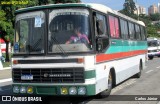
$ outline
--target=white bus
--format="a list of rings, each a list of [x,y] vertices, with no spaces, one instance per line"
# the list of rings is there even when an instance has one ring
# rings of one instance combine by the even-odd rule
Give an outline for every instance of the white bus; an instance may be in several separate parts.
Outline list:
[[[19,94],[35,94],[54,95],[61,96],[65,95],[70,96],[84,96],[99,95],[103,97],[110,94],[112,87],[129,78],[135,74],[139,78],[145,65],[147,54],[147,45],[145,27],[143,22],[135,20],[105,6],[100,4],[87,4],[79,3],[77,4],[57,4],[31,7],[22,9],[16,11],[14,52],[12,62],[13,92]],[[82,37],[75,35],[74,29],[80,26],[79,31]]]

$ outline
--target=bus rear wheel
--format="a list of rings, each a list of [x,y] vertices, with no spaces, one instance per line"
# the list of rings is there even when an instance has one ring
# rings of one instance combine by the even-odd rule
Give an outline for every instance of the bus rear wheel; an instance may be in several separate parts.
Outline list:
[[[140,78],[141,76],[142,71],[143,67],[142,62],[140,60],[139,67],[139,71],[135,76],[136,78]]]
[[[109,96],[111,92],[113,84],[113,77],[111,72],[109,73],[108,82],[108,89],[104,91],[99,94],[98,95],[99,98],[104,98]]]

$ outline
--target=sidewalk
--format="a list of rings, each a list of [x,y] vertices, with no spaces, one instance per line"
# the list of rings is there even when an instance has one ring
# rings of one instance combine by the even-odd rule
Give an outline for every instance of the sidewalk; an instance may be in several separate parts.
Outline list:
[[[11,67],[5,67],[1,69],[0,67],[0,71],[3,70],[11,69]]]

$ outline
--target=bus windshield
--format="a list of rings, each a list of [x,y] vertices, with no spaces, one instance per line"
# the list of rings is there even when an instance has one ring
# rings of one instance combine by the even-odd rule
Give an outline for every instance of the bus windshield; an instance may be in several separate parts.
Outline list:
[[[44,35],[45,31],[44,33],[45,27],[45,13],[42,11],[37,11],[35,12],[31,12],[19,14],[16,17],[16,31],[15,40],[15,44],[17,44],[18,49],[14,51],[17,53],[30,54],[37,53],[35,54],[40,53],[38,54],[44,53]]]
[[[50,10],[49,17],[49,22],[48,44],[48,52],[50,53],[54,53],[71,52],[86,52],[91,50],[92,46],[90,42],[89,25],[89,11],[85,9],[60,9],[56,10]]]

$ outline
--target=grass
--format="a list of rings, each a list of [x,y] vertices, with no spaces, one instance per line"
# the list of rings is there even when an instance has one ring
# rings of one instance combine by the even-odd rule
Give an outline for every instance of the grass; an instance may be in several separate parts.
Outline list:
[[[11,63],[12,62],[2,62],[3,67],[10,67]]]
[[[10,67],[11,66],[11,62],[2,62],[3,67]],[[11,60],[12,55],[13,54],[9,53],[9,59]],[[5,58],[5,53],[3,53],[2,54]]]

